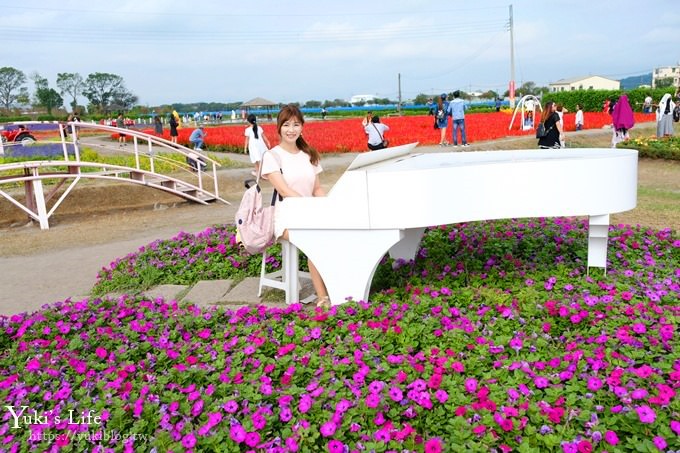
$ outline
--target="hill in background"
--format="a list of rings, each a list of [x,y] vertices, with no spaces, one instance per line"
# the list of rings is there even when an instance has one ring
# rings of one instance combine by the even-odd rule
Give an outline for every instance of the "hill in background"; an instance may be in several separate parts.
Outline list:
[[[652,82],[652,73],[650,72],[645,74],[628,77],[624,78],[620,80],[621,89],[626,90],[637,88],[641,85],[646,85],[651,86]]]

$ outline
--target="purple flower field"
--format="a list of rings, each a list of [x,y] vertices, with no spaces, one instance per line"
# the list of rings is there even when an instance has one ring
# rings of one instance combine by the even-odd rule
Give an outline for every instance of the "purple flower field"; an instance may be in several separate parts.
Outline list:
[[[675,451],[680,449],[680,355],[677,342],[680,319],[680,241],[677,232],[619,225],[610,227],[609,271],[584,269],[587,225],[583,220],[562,218],[469,223],[428,229],[415,263],[383,262],[376,273],[370,301],[353,301],[326,311],[295,305],[282,309],[247,307],[238,309],[206,308],[132,295],[143,285],[258,275],[260,257],[241,256],[234,242],[232,227],[213,227],[197,235],[182,233],[168,240],[159,240],[103,268],[95,292],[100,294],[125,287],[128,296],[59,301],[38,312],[0,318],[0,396],[4,402],[0,431],[0,451],[50,451],[405,452],[572,452]]]

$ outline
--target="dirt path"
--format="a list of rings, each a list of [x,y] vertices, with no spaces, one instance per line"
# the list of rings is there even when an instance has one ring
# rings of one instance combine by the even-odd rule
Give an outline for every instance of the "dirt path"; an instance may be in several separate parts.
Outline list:
[[[69,200],[71,207],[64,205],[50,222],[51,228],[46,232],[23,219],[0,228],[0,315],[37,310],[43,305],[71,297],[78,300],[86,296],[95,283],[98,271],[115,259],[122,257],[159,238],[169,238],[181,231],[198,232],[212,225],[231,222],[242,191],[242,182],[248,175],[250,168],[220,170],[221,195],[233,203],[230,207],[222,204],[203,206],[179,201],[174,197],[155,191],[126,184],[112,185],[108,183],[83,188]],[[680,162],[644,161],[640,163],[640,185],[650,184],[680,193]],[[678,229],[676,218],[667,216],[668,209],[663,208],[655,216],[634,211],[612,217],[612,223],[639,223],[652,226],[668,226]],[[323,156],[322,184],[330,188],[353,159],[355,154]],[[488,149],[515,149],[535,147],[535,138],[514,138],[472,145],[470,151]],[[575,137],[581,140],[588,138],[591,147],[606,147],[610,136],[608,131],[594,131]],[[422,147],[418,151],[427,152],[451,151],[450,148]],[[240,160],[246,156],[234,156]],[[3,207],[0,199],[0,214]]]

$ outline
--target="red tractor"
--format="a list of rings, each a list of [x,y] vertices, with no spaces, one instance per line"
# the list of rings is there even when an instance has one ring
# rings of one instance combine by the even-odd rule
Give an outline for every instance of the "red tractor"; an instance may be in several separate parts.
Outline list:
[[[24,125],[20,125],[15,128],[1,131],[1,137],[3,144],[10,143],[21,144],[25,146],[33,143],[37,140]]]

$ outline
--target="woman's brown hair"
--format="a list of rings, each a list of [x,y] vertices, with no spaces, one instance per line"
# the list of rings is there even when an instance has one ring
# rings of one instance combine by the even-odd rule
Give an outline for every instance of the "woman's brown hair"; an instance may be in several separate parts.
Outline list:
[[[281,128],[284,123],[292,118],[297,120],[304,125],[304,121],[303,114],[295,104],[287,104],[281,108],[277,116],[277,131],[280,137],[281,133]],[[296,141],[296,146],[301,150],[310,156],[310,162],[314,165],[318,165],[320,158],[319,153],[308,144],[300,134]]]
[[[545,107],[542,114],[541,122],[545,123],[546,120],[552,115],[553,111],[552,107],[555,103],[552,101],[548,101],[545,105]]]

